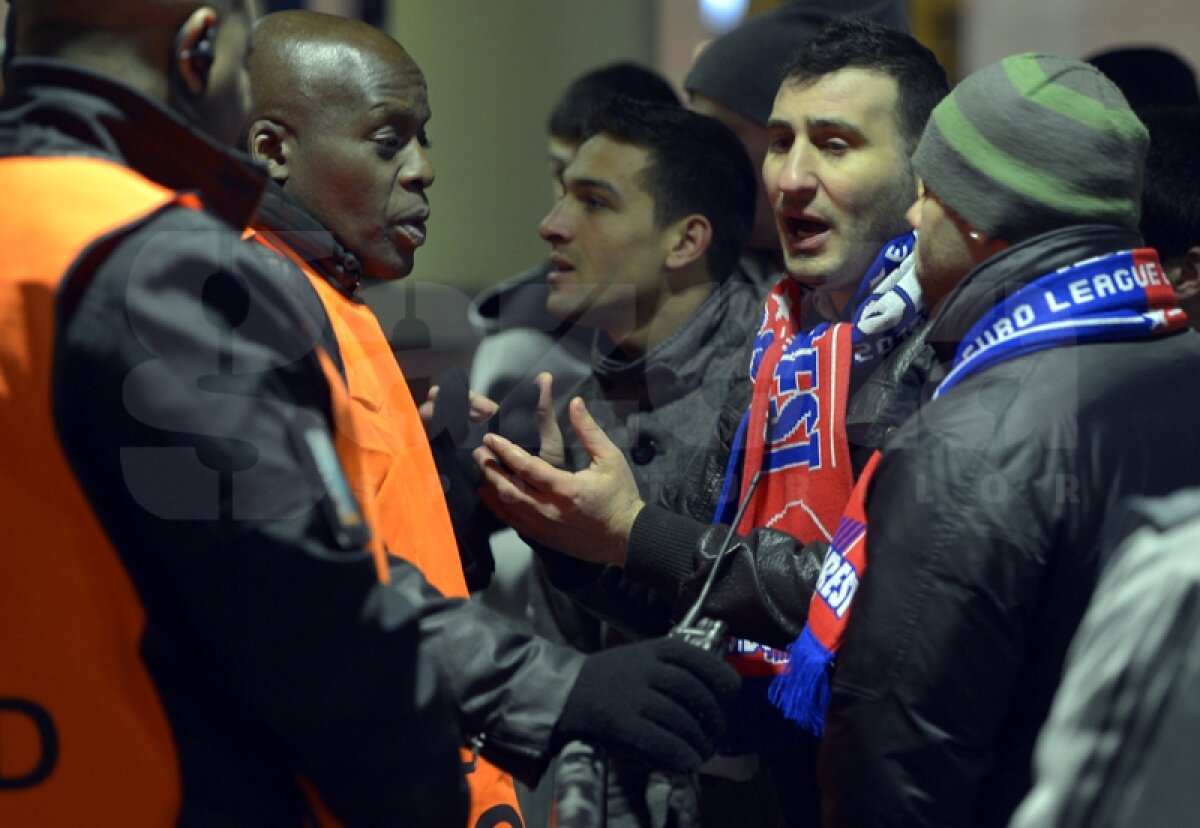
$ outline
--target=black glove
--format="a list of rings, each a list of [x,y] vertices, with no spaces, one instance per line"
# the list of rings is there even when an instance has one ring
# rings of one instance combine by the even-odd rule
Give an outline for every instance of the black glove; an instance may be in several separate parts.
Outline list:
[[[513,390],[505,399],[499,412],[482,424],[472,425],[469,419],[469,390],[467,377],[461,369],[454,369],[441,376],[437,383],[439,390],[431,420],[425,424],[432,454],[440,476],[459,550],[467,586],[473,592],[483,588],[489,583],[495,567],[490,545],[490,535],[505,527],[480,501],[477,493],[482,478],[471,456],[471,451],[480,445],[484,433],[491,431],[501,434],[535,454],[541,449],[535,416],[538,388],[531,381]]]
[[[677,639],[661,638],[612,648],[589,656],[568,696],[553,736],[556,749],[575,739],[608,749],[622,759],[641,761],[652,769],[691,774],[713,751],[713,737],[723,729],[724,722],[718,699],[735,693],[739,682],[737,674],[720,658]]]

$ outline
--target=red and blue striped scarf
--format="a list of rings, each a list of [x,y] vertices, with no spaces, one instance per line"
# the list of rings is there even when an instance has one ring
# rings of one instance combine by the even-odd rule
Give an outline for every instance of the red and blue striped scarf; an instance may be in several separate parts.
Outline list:
[[[910,256],[915,238],[911,232],[888,242],[865,273],[856,296],[846,306],[842,323],[823,322],[810,331],[802,331],[801,319],[808,296],[800,285],[786,276],[767,297],[750,364],[753,398],[736,434],[714,522],[729,522],[758,472],[762,475],[736,530],[743,535],[760,526],[784,531],[804,542],[831,539],[831,529],[842,512],[854,482],[845,425],[846,402],[851,384],[851,371],[869,371],[923,318]],[[767,688],[786,664],[788,653],[741,639],[731,640],[728,659],[743,678],[740,692],[725,705],[728,725],[718,747],[721,755],[736,756],[787,746],[791,742],[769,719],[778,715],[767,699]]]
[[[1008,360],[1049,348],[1095,342],[1151,338],[1183,330],[1188,323],[1153,249],[1146,248],[1114,253],[1073,264],[1039,277],[994,307],[970,329],[957,350],[952,367],[933,395],[935,399],[968,378]],[[806,626],[789,648],[789,668],[771,684],[770,699],[789,718],[816,735],[822,733],[829,694],[830,671],[842,641],[855,591],[867,565],[865,495],[881,454],[876,452],[860,477],[838,526],[812,597]]]

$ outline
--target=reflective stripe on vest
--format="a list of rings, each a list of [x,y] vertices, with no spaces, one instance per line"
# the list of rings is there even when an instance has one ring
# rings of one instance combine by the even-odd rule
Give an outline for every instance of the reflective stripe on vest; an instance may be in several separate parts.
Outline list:
[[[0,504],[4,534],[0,564],[0,825],[167,825],[176,822],[181,801],[178,766],[170,728],[138,650],[145,622],[144,612],[129,579],[79,487],[60,448],[52,417],[51,381],[57,290],[70,267],[94,242],[185,200],[116,164],[85,158],[0,158],[0,244],[5,253],[0,268]]]
[[[354,432],[353,438],[336,443],[351,487],[388,552],[412,562],[441,593],[464,598],[468,593],[441,483],[419,413],[389,343],[372,311],[365,304],[352,302],[270,231],[255,231],[253,239],[290,259],[304,272],[327,312],[340,349],[354,414],[352,427],[344,427],[339,416],[339,438]],[[519,810],[511,777],[485,761],[477,759],[475,771],[467,776],[472,795],[470,826],[519,826]]]

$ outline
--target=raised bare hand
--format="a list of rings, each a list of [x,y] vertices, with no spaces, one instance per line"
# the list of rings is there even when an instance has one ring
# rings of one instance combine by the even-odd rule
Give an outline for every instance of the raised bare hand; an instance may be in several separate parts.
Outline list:
[[[644,505],[625,457],[592,418],[581,398],[574,398],[568,407],[572,425],[592,461],[587,468],[573,473],[559,469],[539,457],[535,457],[498,435],[488,434],[474,455],[485,480],[480,496],[498,516],[522,534],[563,553],[583,560],[623,565],[632,524]]]

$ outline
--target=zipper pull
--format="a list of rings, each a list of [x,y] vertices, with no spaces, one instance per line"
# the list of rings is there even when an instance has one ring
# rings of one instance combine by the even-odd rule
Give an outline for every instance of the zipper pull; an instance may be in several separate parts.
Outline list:
[[[469,762],[463,762],[463,770],[464,774],[468,774],[472,773],[476,770],[478,758],[486,739],[484,733],[480,733],[473,736],[470,743],[471,747],[471,757]]]

